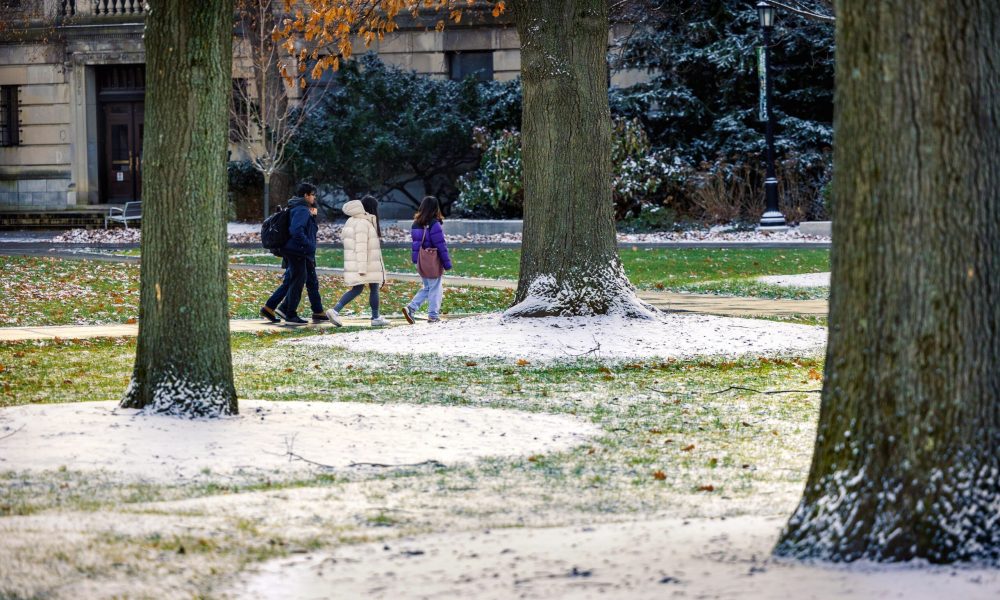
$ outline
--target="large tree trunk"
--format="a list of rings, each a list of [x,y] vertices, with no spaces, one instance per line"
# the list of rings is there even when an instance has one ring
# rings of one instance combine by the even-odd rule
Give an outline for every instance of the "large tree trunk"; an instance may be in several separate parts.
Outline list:
[[[518,0],[510,4],[521,41],[521,67],[523,90],[523,118],[524,228],[519,282],[515,299],[516,305],[507,311],[507,316],[534,316],[616,314],[631,316],[649,316],[653,310],[639,301],[625,275],[617,253],[611,192],[611,125],[607,85],[608,9],[605,0]]]
[[[187,2],[183,0],[154,0],[146,20],[145,39],[148,60],[144,173],[144,201],[138,346],[133,378],[121,406],[184,416],[213,416],[237,413],[228,324],[226,220],[226,150],[232,52],[232,0],[213,2]]]
[[[805,492],[776,549],[778,554],[839,560],[1000,560],[1000,219],[1000,4],[994,0],[951,2],[909,2],[902,0],[840,0],[837,5],[836,103],[832,283],[829,346],[815,455]]]

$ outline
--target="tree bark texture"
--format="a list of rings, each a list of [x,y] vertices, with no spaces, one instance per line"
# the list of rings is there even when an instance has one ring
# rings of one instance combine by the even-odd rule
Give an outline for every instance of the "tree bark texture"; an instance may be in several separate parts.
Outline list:
[[[228,321],[226,219],[226,155],[232,56],[232,0],[213,2],[187,2],[183,0],[153,0],[146,21],[147,78],[145,150],[143,181],[144,198],[138,347],[132,380],[121,406],[181,416],[208,417],[238,412],[233,378]]]
[[[836,11],[837,45],[832,278],[826,370],[815,452],[804,496],[776,547],[777,554],[848,561],[862,558],[889,561],[921,558],[933,562],[968,560],[1000,561],[1000,180],[1000,4],[994,0],[911,2],[904,0],[838,0]]]
[[[559,316],[605,314],[650,317],[652,309],[639,301],[624,272],[617,252],[611,191],[611,121],[608,100],[608,9],[605,0],[553,0],[544,2],[518,0],[510,4],[521,42],[521,68],[523,91],[522,141],[524,188],[524,229],[519,281],[514,303],[506,316]]]

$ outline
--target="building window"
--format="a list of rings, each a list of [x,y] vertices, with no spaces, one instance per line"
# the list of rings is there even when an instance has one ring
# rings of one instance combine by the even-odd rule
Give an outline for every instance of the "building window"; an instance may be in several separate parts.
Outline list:
[[[99,92],[106,93],[116,93],[140,91],[145,91],[145,64],[123,64],[100,68],[97,72],[97,83]]]
[[[235,143],[250,137],[250,111],[249,106],[250,98],[248,92],[248,81],[244,78],[232,78],[232,108],[230,112],[229,131],[230,133],[229,140]]]
[[[319,79],[314,79],[310,76],[315,62],[310,60],[305,75],[305,86],[302,92],[302,100],[305,105],[312,106],[321,101],[327,91],[335,90],[339,86],[338,79],[338,72],[330,68],[324,69]]]
[[[0,86],[0,146],[19,146],[18,92],[18,87],[14,85]]]
[[[447,53],[450,80],[462,80],[468,77],[472,77],[478,81],[491,81],[494,75],[493,56],[493,51],[456,51]]]

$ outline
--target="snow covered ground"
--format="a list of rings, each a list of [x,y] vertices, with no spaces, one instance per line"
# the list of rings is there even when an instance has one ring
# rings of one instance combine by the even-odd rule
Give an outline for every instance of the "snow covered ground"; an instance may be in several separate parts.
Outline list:
[[[581,444],[599,429],[571,417],[514,411],[453,407],[324,402],[270,402],[243,400],[239,417],[193,421],[161,416],[146,416],[135,410],[118,408],[114,401],[20,406],[0,410],[0,438],[0,461],[0,470],[45,470],[106,471],[124,475],[126,479],[168,483],[204,479],[269,477],[278,479],[305,474],[318,468],[305,460],[345,469],[360,463],[395,465],[435,461],[449,465],[488,456],[503,456],[560,451]]]
[[[395,354],[437,354],[445,356],[492,357],[527,360],[553,361],[586,358],[618,360],[653,358],[678,358],[698,356],[727,356],[820,353],[825,346],[826,328],[759,320],[688,314],[667,313],[654,320],[625,319],[616,317],[564,317],[540,319],[503,319],[497,313],[428,324],[372,330],[353,333],[316,336],[290,342],[296,344],[345,347],[355,351],[374,351]]]
[[[830,272],[823,273],[815,273],[792,275],[785,275],[763,276],[757,278],[759,282],[785,287],[830,287]]]
[[[340,547],[333,552],[273,560],[253,569],[257,572],[229,590],[228,597],[324,599],[331,598],[474,598],[478,600],[516,598],[604,598],[657,599],[678,597],[771,600],[780,598],[819,600],[893,598],[912,600],[981,600],[1000,598],[1000,571],[985,568],[918,565],[878,565],[867,563],[834,566],[773,559],[769,554],[785,520],[781,518],[740,517],[721,519],[665,519],[572,527],[487,530],[406,538],[393,542]]]

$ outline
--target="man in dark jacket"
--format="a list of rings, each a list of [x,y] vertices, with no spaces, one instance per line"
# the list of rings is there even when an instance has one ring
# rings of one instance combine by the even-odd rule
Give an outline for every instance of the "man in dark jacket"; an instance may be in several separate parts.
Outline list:
[[[297,311],[301,298],[303,284],[307,289],[315,323],[329,320],[322,306],[315,261],[318,227],[316,220],[316,188],[312,184],[304,182],[298,186],[295,197],[289,200],[287,210],[291,211],[289,217],[289,238],[280,251],[286,271],[282,283],[275,291],[261,309],[260,314],[271,322],[277,322],[280,316],[289,325],[296,326],[306,324],[305,320],[298,316]]]

